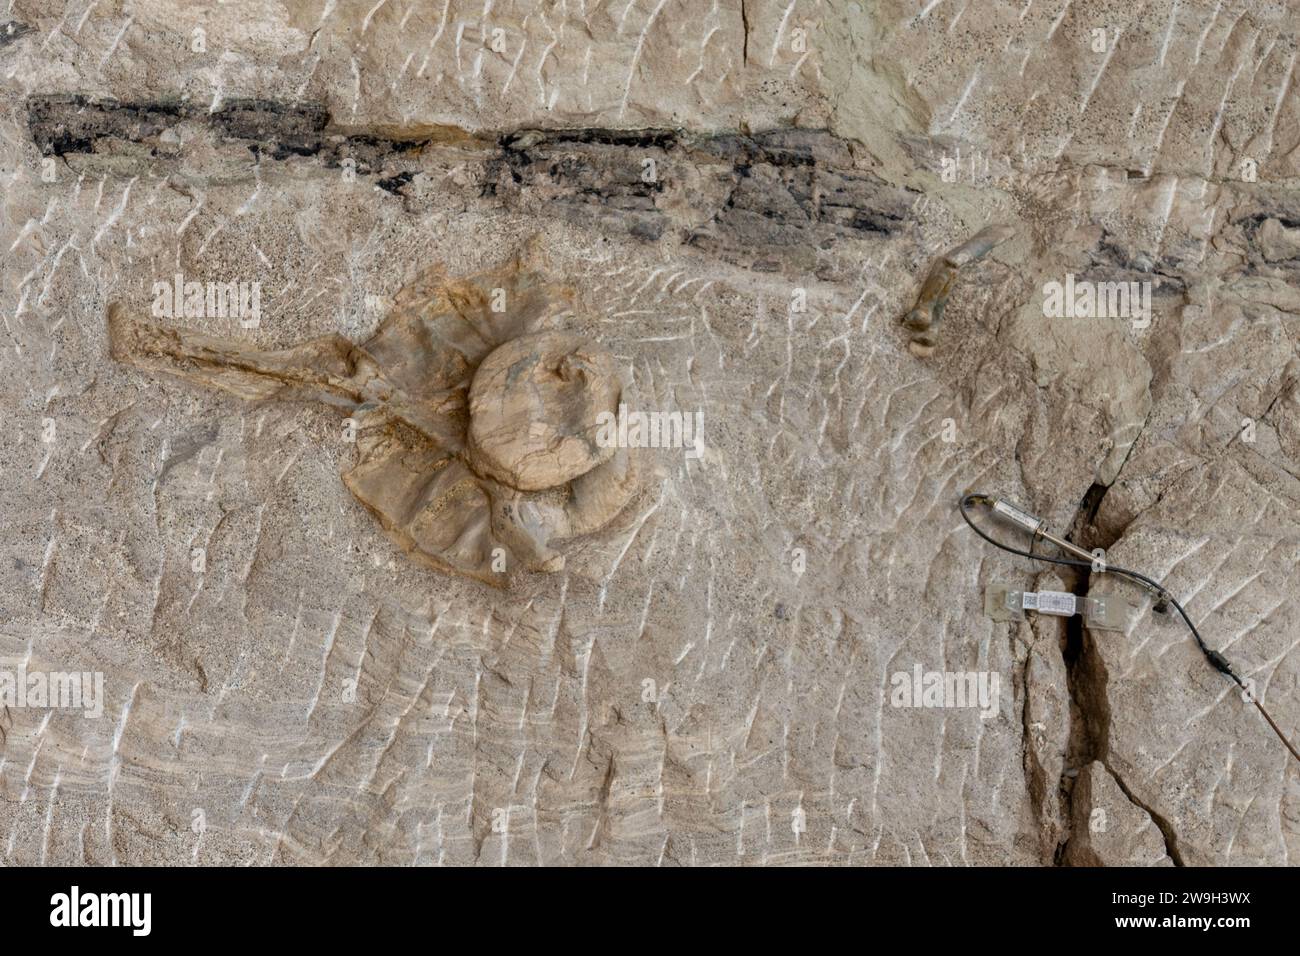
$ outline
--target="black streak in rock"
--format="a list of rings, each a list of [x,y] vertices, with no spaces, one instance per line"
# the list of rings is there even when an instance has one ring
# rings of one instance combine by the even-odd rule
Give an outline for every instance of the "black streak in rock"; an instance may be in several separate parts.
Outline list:
[[[75,153],[93,153],[97,142],[103,139],[115,139],[137,143],[153,138],[182,120],[185,109],[178,103],[124,104],[112,100],[92,101],[80,95],[30,97],[27,103],[29,129],[35,143],[44,155],[62,156]]]
[[[728,187],[715,212],[700,208],[705,223],[682,237],[684,242],[763,268],[772,259],[752,255],[760,249],[826,248],[838,238],[893,235],[905,221],[914,198],[857,168],[849,144],[823,130],[778,129],[754,135],[728,134],[692,138],[667,130],[592,129],[510,131],[498,140],[498,153],[486,175],[483,195],[527,203],[530,196],[542,196],[551,208],[574,221],[601,221],[648,242],[660,238],[670,223],[666,193],[672,193],[677,209],[684,204],[674,170],[687,163]],[[657,173],[648,183],[642,176],[647,158],[655,160]]]
[[[418,151],[426,142],[395,140],[365,134],[329,135],[330,114],[323,105],[259,100],[229,100],[214,112],[176,100],[144,103],[97,100],[74,94],[30,97],[27,102],[29,130],[38,148],[46,155],[91,154],[97,151],[96,143],[104,142],[106,151],[115,142],[146,144],[184,121],[204,124],[225,138],[247,143],[253,153],[279,161],[295,156],[319,156],[327,166],[338,167],[345,159],[352,159],[360,173],[378,172],[388,158]]]
[[[17,21],[9,21],[0,26],[0,50],[15,42],[24,35],[31,32],[32,28],[25,24]]]
[[[210,123],[226,137],[268,145],[270,155],[277,160],[293,155],[313,156],[320,151],[324,142],[324,134],[329,122],[329,111],[323,106],[311,104],[282,104],[274,101],[256,100],[240,100],[226,102],[219,111],[211,114]]]
[[[555,130],[523,129],[502,133],[494,139],[453,131],[478,149],[482,162],[481,195],[511,205],[625,233],[645,242],[659,241],[671,233],[684,243],[751,268],[807,270],[818,254],[843,239],[872,239],[894,236],[908,222],[916,194],[887,184],[859,166],[849,143],[824,130],[780,129],[753,134],[689,135],[670,129],[618,129],[593,127]],[[353,163],[357,173],[381,176],[379,187],[396,195],[412,180],[420,150],[433,143],[333,130],[328,110],[322,105],[260,100],[230,100],[214,111],[180,101],[122,102],[74,95],[33,96],[27,100],[28,123],[34,142],[45,155],[110,153],[124,142],[164,152],[159,137],[183,122],[205,126],[219,137],[243,143],[262,160],[315,157],[328,168]],[[704,193],[693,191],[697,182],[708,187]]]
[[[415,173],[411,171],[405,171],[395,176],[379,180],[376,185],[380,188],[395,195],[402,195],[402,188],[414,178]]]

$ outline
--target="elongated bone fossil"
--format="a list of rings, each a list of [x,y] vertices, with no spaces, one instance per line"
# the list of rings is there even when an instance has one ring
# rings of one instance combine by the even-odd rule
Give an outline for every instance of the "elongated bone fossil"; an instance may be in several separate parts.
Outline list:
[[[636,451],[597,446],[597,415],[617,410],[626,387],[609,352],[585,339],[556,328],[568,293],[513,265],[502,269],[457,281],[431,270],[403,289],[375,334],[360,345],[334,334],[280,351],[259,351],[241,343],[188,330],[164,328],[132,317],[119,302],[109,306],[110,351],[117,360],[230,392],[247,400],[319,401],[345,411],[357,425],[358,460],[342,479],[402,548],[438,568],[505,587],[516,564],[533,571],[557,572],[566,562],[555,544],[600,530],[628,504],[639,486]]]
[[[917,357],[926,357],[932,354],[937,342],[937,332],[946,303],[960,271],[963,267],[980,259],[994,248],[1012,237],[1015,231],[1010,226],[988,226],[967,241],[943,254],[933,265],[923,285],[915,305],[902,319],[904,326],[913,332],[908,349]]]

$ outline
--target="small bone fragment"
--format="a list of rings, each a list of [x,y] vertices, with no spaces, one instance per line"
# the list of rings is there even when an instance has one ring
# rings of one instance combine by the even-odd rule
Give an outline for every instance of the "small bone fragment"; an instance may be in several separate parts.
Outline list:
[[[1011,238],[1015,231],[1009,226],[990,226],[983,229],[970,239],[941,256],[932,267],[922,287],[915,306],[902,319],[904,326],[913,332],[908,349],[915,355],[923,358],[932,354],[937,342],[937,330],[949,295],[960,271],[963,267],[982,258],[991,250]]]

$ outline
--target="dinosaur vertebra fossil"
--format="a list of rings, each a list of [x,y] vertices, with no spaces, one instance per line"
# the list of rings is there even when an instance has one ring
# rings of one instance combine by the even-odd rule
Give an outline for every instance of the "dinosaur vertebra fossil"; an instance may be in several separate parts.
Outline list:
[[[439,568],[505,587],[515,564],[534,571],[560,571],[566,559],[553,545],[603,528],[630,502],[639,484],[635,449],[600,448],[595,439],[599,414],[616,411],[627,390],[613,357],[599,345],[555,327],[566,310],[568,293],[513,265],[458,281],[432,269],[404,288],[375,334],[359,346],[336,333],[279,351],[259,351],[241,343],[188,330],[163,328],[131,317],[120,302],[109,306],[110,346],[114,359],[227,391],[248,400],[320,401],[346,411],[357,425],[358,462],[342,476],[346,485],[403,548]]]

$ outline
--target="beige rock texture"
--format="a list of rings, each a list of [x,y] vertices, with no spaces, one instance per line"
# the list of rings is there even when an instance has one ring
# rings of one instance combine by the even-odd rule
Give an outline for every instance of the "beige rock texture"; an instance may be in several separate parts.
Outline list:
[[[13,0],[0,16],[0,388],[10,432],[0,455],[0,861],[17,864],[778,865],[1289,865],[1300,852],[1300,767],[1233,683],[1211,668],[1179,621],[1114,576],[1033,563],[990,548],[964,526],[955,504],[970,489],[1015,499],[1108,560],[1162,579],[1292,737],[1300,736],[1300,108],[1295,0],[912,2],[641,0],[202,2]],[[1122,595],[1137,606],[1121,631],[1045,616],[1001,624],[984,616],[984,588],[990,584]],[[594,449],[583,439],[617,391],[630,410],[702,422],[699,446]],[[460,485],[432,449],[467,437],[477,371],[511,409],[483,436],[492,462]],[[937,262],[989,228],[1005,240],[951,270],[941,322],[919,356],[903,323]],[[4,675],[99,674],[101,709],[3,700]],[[1048,286],[1142,288],[1119,314],[1047,314]],[[529,335],[541,392],[514,384],[488,357]],[[980,707],[918,692],[930,674],[979,676]],[[473,317],[463,336],[432,337],[438,316]],[[490,539],[506,550],[509,587],[494,586]],[[543,428],[512,430],[531,403]]]
[[[1072,797],[1072,836],[1066,847],[1066,862],[1075,866],[1173,866],[1174,862],[1166,853],[1166,841],[1149,814],[1127,796],[1100,762],[1092,762],[1080,772]]]

